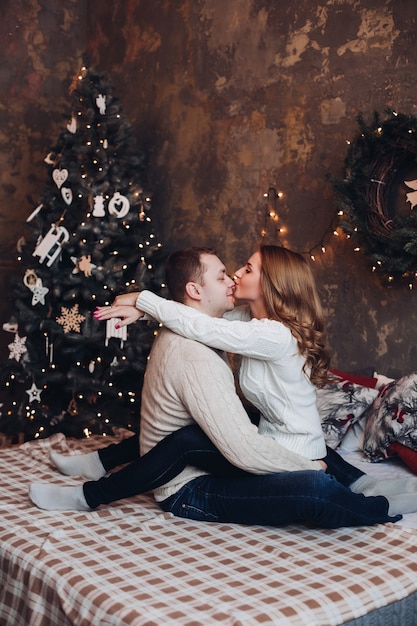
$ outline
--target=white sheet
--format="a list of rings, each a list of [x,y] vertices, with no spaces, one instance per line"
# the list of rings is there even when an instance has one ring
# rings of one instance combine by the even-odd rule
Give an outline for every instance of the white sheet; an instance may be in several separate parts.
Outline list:
[[[346,452],[342,450],[338,450],[339,454],[350,463],[369,475],[382,480],[389,478],[393,478],[405,476],[417,476],[398,458],[389,459],[379,463],[373,463],[369,462],[361,451],[356,451]],[[403,515],[403,519],[396,523],[408,528],[417,528],[417,513]]]

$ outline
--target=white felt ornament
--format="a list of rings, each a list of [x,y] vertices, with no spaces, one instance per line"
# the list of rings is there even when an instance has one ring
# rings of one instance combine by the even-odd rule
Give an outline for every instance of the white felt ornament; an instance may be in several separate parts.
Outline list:
[[[40,395],[42,391],[42,389],[38,389],[35,384],[36,383],[33,383],[30,389],[26,390],[26,392],[29,396],[29,403],[31,403],[36,400],[41,403],[41,399]]]
[[[26,341],[27,337],[20,337],[17,332],[12,343],[8,345],[10,351],[9,358],[11,359],[15,359],[16,361],[20,361],[20,358],[27,352]]]
[[[72,117],[71,121],[67,124],[67,127],[68,131],[74,134],[76,132],[77,128],[77,122],[75,117]]]
[[[129,211],[130,207],[130,203],[127,197],[122,195],[118,192],[115,192],[112,198],[109,203],[108,208],[109,214],[114,215],[118,218],[122,218],[122,217],[126,216]]]
[[[94,197],[94,206],[92,214],[95,217],[103,217],[105,216],[104,203],[104,198],[101,194]]]
[[[17,320],[13,317],[8,321],[10,322],[5,322],[2,327],[3,330],[7,332],[11,332],[15,334],[18,332],[18,324]]]
[[[33,256],[38,256],[41,264],[46,259],[46,265],[50,267],[61,252],[63,244],[71,238],[66,228],[62,226],[51,225],[50,229],[44,238],[40,242],[33,253]]]
[[[66,187],[62,187],[61,190],[61,194],[66,204],[69,205],[72,203],[73,195],[72,191],[70,188]]]
[[[35,271],[31,269],[27,269],[24,276],[23,281],[26,287],[27,287],[31,290],[33,294],[32,301],[32,306],[34,306],[40,302],[43,306],[45,303],[45,295],[49,292],[49,288],[43,287],[42,281],[37,275]]]
[[[112,337],[122,340],[120,345],[123,349],[124,342],[127,338],[127,328],[128,327],[124,326],[120,328],[116,328],[116,325],[121,322],[121,318],[114,318],[107,320],[106,326],[106,330],[105,345],[107,346],[110,338]]]
[[[61,187],[67,179],[68,177],[68,170],[66,169],[54,169],[52,173],[52,177],[54,181],[58,188],[59,190]]]
[[[101,115],[104,115],[106,112],[106,96],[103,94],[99,94],[96,98],[96,104],[98,108]]]
[[[26,222],[30,222],[39,212],[42,209],[43,205],[44,204],[39,204],[29,216],[26,221]]]

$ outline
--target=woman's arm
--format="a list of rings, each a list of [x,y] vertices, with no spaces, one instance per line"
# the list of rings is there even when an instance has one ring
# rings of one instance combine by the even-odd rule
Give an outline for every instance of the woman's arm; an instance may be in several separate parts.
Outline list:
[[[232,321],[222,318],[215,318],[200,312],[189,306],[162,298],[148,291],[142,291],[138,297],[136,303],[137,308],[163,324],[176,333],[214,348],[260,359],[269,359],[278,355],[280,350],[284,350],[292,343],[292,336],[290,332],[284,325],[274,321],[265,319],[261,320],[253,319],[249,321]]]

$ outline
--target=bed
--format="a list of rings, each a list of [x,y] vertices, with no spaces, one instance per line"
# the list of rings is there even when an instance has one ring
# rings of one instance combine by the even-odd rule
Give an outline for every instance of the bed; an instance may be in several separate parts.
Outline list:
[[[61,484],[78,484],[81,479],[61,476],[49,463],[50,449],[71,453],[90,451],[127,435],[126,431],[118,431],[113,438],[93,437],[83,440],[68,439],[62,434],[0,450],[2,477],[0,488],[0,625],[5,626],[166,626],[254,625],[327,626],[345,624],[351,626],[406,626],[417,623],[417,520],[408,515],[399,523],[351,529],[323,530],[297,525],[281,528],[202,523],[179,519],[162,512],[149,494],[118,502],[91,512],[46,512],[33,507],[26,494],[31,481],[51,481]],[[380,464],[366,464],[366,468],[396,474],[410,471],[394,459]],[[363,463],[359,455],[354,463]]]

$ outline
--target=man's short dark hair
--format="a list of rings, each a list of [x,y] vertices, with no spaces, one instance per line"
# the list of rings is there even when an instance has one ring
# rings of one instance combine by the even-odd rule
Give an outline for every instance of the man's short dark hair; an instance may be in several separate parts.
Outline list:
[[[216,251],[207,247],[191,247],[189,248],[181,249],[171,254],[167,261],[166,268],[166,281],[169,292],[172,299],[179,302],[184,302],[186,294],[185,287],[188,282],[198,282],[202,284],[202,278],[206,268],[201,261],[202,254],[216,255]]]

